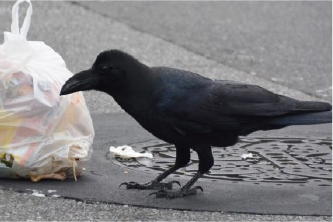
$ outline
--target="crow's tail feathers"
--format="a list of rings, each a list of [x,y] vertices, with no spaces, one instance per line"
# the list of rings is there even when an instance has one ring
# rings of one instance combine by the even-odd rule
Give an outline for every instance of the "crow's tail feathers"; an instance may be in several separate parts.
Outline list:
[[[291,125],[311,125],[315,124],[332,123],[332,111],[324,111],[320,112],[313,112],[298,114],[293,114],[281,116],[273,119],[270,123],[276,125],[286,126]]]

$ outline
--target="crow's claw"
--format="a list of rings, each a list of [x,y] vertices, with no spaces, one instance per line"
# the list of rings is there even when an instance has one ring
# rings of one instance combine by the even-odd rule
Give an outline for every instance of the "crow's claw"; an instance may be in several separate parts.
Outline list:
[[[161,190],[166,189],[172,189],[173,184],[177,184],[180,186],[182,185],[177,181],[171,181],[166,183],[162,183],[160,182],[154,181],[144,184],[140,184],[136,182],[132,181],[130,182],[125,182],[120,184],[119,187],[125,185],[127,189],[138,189],[142,190],[149,189]]]
[[[121,185],[120,183],[119,188],[121,188],[121,186],[126,185],[127,187],[129,183],[125,182],[121,183]]]
[[[154,193],[150,193],[149,196],[151,196],[155,194],[157,195],[158,192],[152,192]]]
[[[172,181],[168,183],[172,184],[176,184],[180,186],[181,188],[181,185],[179,181]]]
[[[139,189],[142,187],[140,186],[145,186],[140,184],[133,181],[130,182],[125,182],[120,184],[119,187],[120,187],[124,185],[125,185],[127,189]]]
[[[154,195],[156,195],[156,198],[168,198],[170,199],[179,197],[183,197],[191,195],[193,195],[197,194],[197,190],[201,190],[203,193],[203,189],[201,186],[197,186],[191,189],[187,189],[171,190],[160,190],[156,192],[149,194],[149,196]]]
[[[198,186],[194,187],[194,188],[202,191],[203,193],[203,188],[201,186]]]
[[[129,181],[126,188],[129,189],[138,189],[142,190],[146,189],[150,189],[149,186],[149,184],[140,184],[136,182],[132,181],[130,183]]]

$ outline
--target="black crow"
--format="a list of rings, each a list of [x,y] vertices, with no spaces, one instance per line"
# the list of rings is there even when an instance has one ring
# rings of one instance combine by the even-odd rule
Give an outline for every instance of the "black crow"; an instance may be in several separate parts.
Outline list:
[[[171,198],[185,196],[197,193],[199,186],[192,188],[193,184],[204,174],[208,172],[214,163],[211,146],[226,147],[236,144],[239,136],[243,136],[259,130],[267,130],[283,128],[289,125],[301,125],[327,123],[332,123],[331,105],[324,102],[299,101],[285,96],[275,94],[259,86],[224,80],[212,80],[188,71],[165,67],[148,67],[129,55],[119,50],[110,50],[99,54],[91,69],[80,72],[69,79],[61,89],[61,95],[69,94],[77,91],[96,90],[104,92],[113,97],[118,104],[147,130],[155,136],[176,146],[176,158],[174,166],[169,169],[147,184],[141,184],[134,182],[124,183],[128,189],[160,189],[155,194],[159,197],[167,197]],[[196,150],[199,158],[199,164],[198,171],[189,182],[178,190],[169,190],[176,181],[172,181],[168,183],[160,183],[163,179],[178,169],[187,165],[190,159],[190,149]]]

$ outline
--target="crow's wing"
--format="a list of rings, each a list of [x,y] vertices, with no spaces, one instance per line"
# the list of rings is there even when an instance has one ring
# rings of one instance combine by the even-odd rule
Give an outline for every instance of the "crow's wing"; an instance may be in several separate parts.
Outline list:
[[[190,131],[200,133],[205,133],[217,130],[239,129],[243,124],[248,123],[269,117],[282,115],[296,111],[296,105],[298,101],[290,98],[278,95],[258,86],[243,84],[231,81],[206,81],[199,84],[178,85],[174,84],[166,85],[155,93],[154,99],[157,109],[177,131]]]

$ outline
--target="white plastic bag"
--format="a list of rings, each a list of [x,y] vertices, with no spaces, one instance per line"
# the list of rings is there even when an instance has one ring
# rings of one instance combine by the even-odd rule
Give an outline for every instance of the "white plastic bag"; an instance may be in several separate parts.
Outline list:
[[[0,177],[14,177],[37,178],[42,178],[41,175],[48,175],[44,178],[52,178],[52,174],[66,175],[70,176],[74,170],[74,176],[80,174],[85,164],[91,155],[94,132],[92,121],[83,96],[81,92],[59,97],[60,89],[67,79],[73,75],[67,68],[61,56],[43,42],[26,40],[27,33],[30,25],[32,10],[31,0],[18,0],[13,7],[11,32],[4,32],[4,42],[0,47]],[[19,18],[18,14],[19,4],[25,1],[29,3],[29,7],[21,29],[19,29]]]

